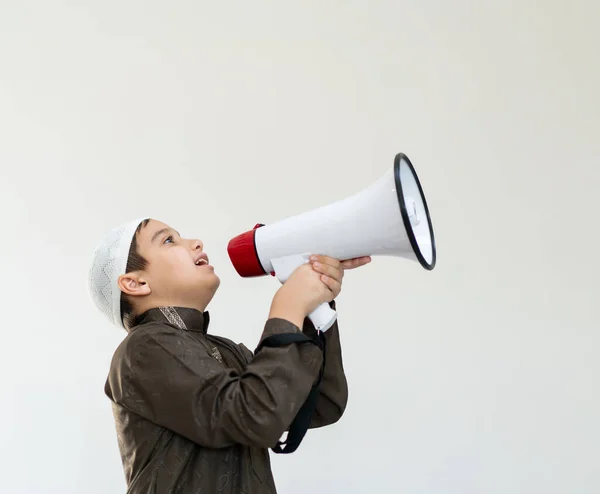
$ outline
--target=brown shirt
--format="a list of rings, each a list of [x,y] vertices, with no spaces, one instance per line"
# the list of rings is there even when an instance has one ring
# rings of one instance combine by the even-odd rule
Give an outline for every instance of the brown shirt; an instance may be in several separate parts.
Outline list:
[[[112,400],[118,440],[129,494],[276,493],[267,449],[273,447],[285,432],[303,404],[319,374],[323,361],[322,349],[311,343],[294,343],[280,347],[263,347],[255,355],[243,345],[207,333],[209,315],[193,309],[168,307],[152,309],[141,316],[114,354],[105,388],[106,395]],[[310,428],[320,427],[336,422],[343,414],[347,401],[347,384],[343,368],[338,327],[336,322],[326,333],[326,359],[319,397]],[[261,340],[275,334],[300,332],[299,328],[287,320],[271,319],[266,322]],[[315,328],[306,318],[303,331],[312,337]]]

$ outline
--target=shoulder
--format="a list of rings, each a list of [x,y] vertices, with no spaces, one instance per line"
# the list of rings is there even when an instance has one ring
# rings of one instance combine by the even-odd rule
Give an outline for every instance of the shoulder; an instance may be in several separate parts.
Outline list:
[[[106,394],[113,399],[118,399],[125,392],[126,388],[143,383],[149,384],[155,379],[160,379],[172,373],[174,368],[180,366],[183,360],[189,360],[194,351],[193,347],[185,333],[167,324],[151,322],[137,327],[125,337],[113,354],[105,387]]]
[[[111,360],[109,375],[109,381],[116,379],[120,380],[125,377],[133,375],[142,370],[150,368],[158,370],[172,364],[173,360],[181,359],[194,350],[194,346],[199,344],[182,331],[164,323],[153,322],[138,326],[126,336],[116,349]]]
[[[180,335],[178,330],[166,324],[158,323],[149,323],[134,328],[119,345],[115,351],[112,359],[113,363],[118,363],[123,360],[130,360],[135,357],[138,353],[163,342],[171,342],[177,339]]]

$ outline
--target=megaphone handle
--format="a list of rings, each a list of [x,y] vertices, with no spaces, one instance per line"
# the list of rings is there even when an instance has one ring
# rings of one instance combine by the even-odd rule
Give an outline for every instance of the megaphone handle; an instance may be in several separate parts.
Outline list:
[[[288,256],[271,260],[271,264],[279,281],[283,284],[289,277],[294,270],[301,265],[309,262],[310,253]],[[325,332],[333,325],[337,318],[337,313],[327,303],[323,303],[312,312],[308,317],[314,325],[316,330]]]
[[[330,307],[328,303],[323,303],[308,316],[314,326],[316,330],[324,332],[326,331],[333,325],[337,318],[337,312]]]

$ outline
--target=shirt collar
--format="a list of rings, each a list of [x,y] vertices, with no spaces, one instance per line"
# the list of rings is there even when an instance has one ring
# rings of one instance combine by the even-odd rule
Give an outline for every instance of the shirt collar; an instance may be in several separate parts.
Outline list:
[[[134,327],[139,325],[151,322],[161,322],[169,324],[182,330],[199,332],[206,334],[209,326],[210,316],[208,311],[202,312],[196,309],[190,308],[166,306],[168,307],[159,307],[150,309],[137,317],[136,318],[133,325]]]

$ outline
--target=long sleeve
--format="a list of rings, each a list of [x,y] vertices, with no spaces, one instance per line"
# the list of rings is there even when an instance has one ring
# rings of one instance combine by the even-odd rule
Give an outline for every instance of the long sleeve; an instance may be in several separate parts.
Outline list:
[[[114,401],[149,420],[173,431],[205,447],[218,448],[238,444],[267,448],[275,445],[298,412],[319,374],[322,363],[322,352],[318,346],[310,342],[283,346],[262,348],[241,373],[226,367],[203,351],[197,351],[181,338],[181,334],[166,325],[153,325],[131,340],[111,370],[107,386],[107,394]],[[300,332],[299,328],[284,319],[271,319],[266,322],[262,338],[276,334]]]
[[[314,416],[310,428],[322,427],[336,422],[343,416],[348,400],[348,386],[343,365],[339,328],[337,320],[324,334],[325,342],[325,366],[318,399]],[[316,335],[316,330],[308,318],[304,320],[303,332],[313,339]],[[337,309],[334,301],[329,304],[333,309]]]

